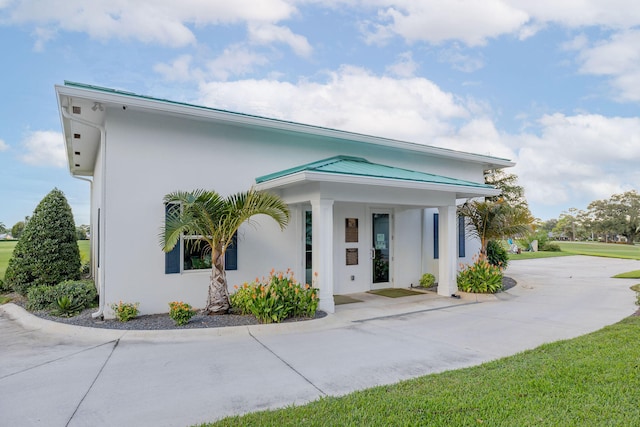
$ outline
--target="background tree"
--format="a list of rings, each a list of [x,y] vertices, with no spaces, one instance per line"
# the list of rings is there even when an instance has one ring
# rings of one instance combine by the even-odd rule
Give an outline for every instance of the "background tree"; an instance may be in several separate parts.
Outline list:
[[[619,235],[626,236],[628,244],[633,244],[640,234],[640,195],[637,191],[633,190],[624,193],[612,195],[609,199],[603,200],[598,200],[590,203],[588,207],[589,215],[597,222],[599,231],[606,234]]]
[[[78,279],[80,274],[80,256],[76,238],[75,226],[72,211],[63,193],[56,188],[43,198],[36,208],[32,216],[27,223],[10,259],[5,276],[8,285],[21,294],[26,294],[31,286],[45,285],[53,286],[65,280]]]
[[[25,222],[21,221],[18,222],[12,226],[11,230],[11,234],[15,239],[19,239],[23,232],[25,227]]]
[[[197,244],[203,244],[210,249],[212,269],[205,312],[212,314],[225,314],[230,306],[224,262],[224,255],[239,227],[255,215],[263,214],[273,218],[282,230],[288,223],[290,216],[288,207],[279,197],[269,193],[257,191],[253,188],[248,191],[235,194],[224,198],[214,191],[198,190],[190,192],[175,192],[165,196],[164,202],[170,206],[165,223],[160,235],[161,244],[165,252],[171,251],[180,240],[183,235],[198,236]]]
[[[501,190],[501,194],[497,196],[486,197],[485,200],[494,202],[503,201],[512,206],[519,206],[528,208],[528,204],[525,197],[525,192],[523,187],[518,185],[518,179],[517,175],[508,173],[501,169],[490,170],[485,171],[484,179],[486,184],[492,185]]]
[[[0,234],[3,234],[7,232],[7,229],[4,223],[0,222]]]

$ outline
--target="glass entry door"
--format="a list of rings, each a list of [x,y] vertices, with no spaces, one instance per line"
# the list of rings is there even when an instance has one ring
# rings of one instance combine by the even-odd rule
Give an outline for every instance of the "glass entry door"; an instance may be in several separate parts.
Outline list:
[[[390,213],[372,213],[372,247],[371,251],[372,263],[372,280],[376,288],[384,287],[388,287],[390,280],[390,258],[391,250],[390,246],[391,242],[390,223]]]

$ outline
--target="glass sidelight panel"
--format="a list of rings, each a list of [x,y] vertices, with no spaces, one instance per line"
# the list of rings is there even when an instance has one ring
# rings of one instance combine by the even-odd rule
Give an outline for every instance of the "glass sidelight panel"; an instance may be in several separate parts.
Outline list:
[[[373,260],[372,264],[373,272],[373,283],[380,283],[389,282],[390,229],[390,225],[389,221],[390,215],[381,213],[372,213],[373,247]]]

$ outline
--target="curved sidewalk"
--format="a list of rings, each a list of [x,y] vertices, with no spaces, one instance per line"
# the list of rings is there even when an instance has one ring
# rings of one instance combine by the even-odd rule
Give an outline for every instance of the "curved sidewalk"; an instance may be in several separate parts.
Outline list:
[[[469,300],[433,299],[403,300],[377,307],[338,306],[336,314],[318,320],[289,324],[189,331],[131,332],[63,327],[5,307],[0,310],[0,409],[3,424],[15,426],[109,426],[114,425],[185,426],[255,410],[304,403],[326,395],[338,395],[365,388],[435,372],[469,366],[516,353],[552,341],[575,337],[621,320],[635,311],[634,293],[628,288],[638,280],[610,279],[614,274],[640,269],[640,261],[575,256],[512,262],[507,274],[518,281],[518,285],[494,300],[480,303]]]

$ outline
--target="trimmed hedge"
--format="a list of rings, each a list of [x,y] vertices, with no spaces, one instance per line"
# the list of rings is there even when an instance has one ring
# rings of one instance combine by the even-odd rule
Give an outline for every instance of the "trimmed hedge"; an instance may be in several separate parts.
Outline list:
[[[53,286],[65,280],[80,279],[80,255],[77,243],[75,225],[71,209],[63,193],[59,189],[54,189],[39,203],[30,219],[27,223],[10,259],[5,276],[5,280],[10,287],[25,296],[31,287],[44,285]]]
[[[66,297],[78,304],[82,304],[83,308],[91,307],[96,301],[98,296],[93,280],[72,280],[62,282],[55,286],[42,285],[29,288],[27,295],[27,309],[33,311],[56,309],[57,300]]]

